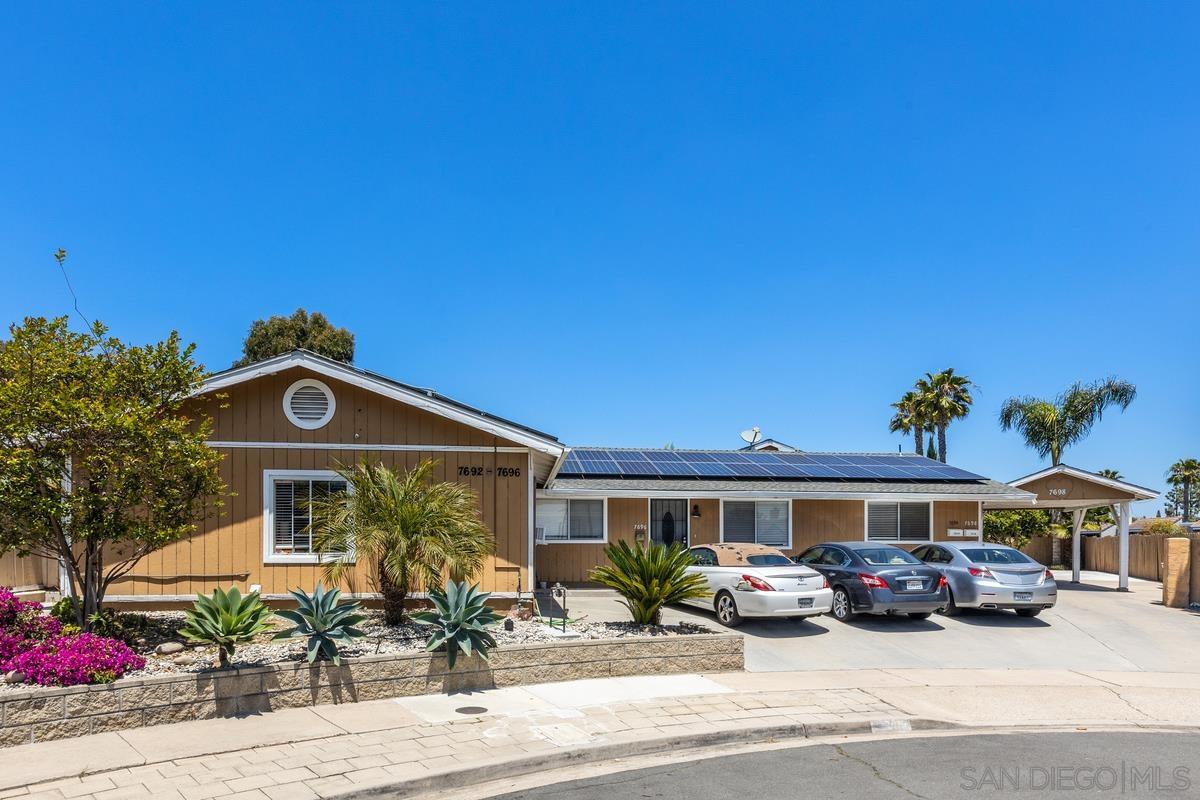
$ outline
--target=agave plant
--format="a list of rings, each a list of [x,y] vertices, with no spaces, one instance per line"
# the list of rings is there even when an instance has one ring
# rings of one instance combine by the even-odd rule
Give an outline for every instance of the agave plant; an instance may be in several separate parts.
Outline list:
[[[338,642],[347,643],[366,634],[354,626],[364,620],[365,616],[359,613],[359,602],[339,604],[340,589],[334,588],[327,591],[319,583],[311,596],[299,591],[289,592],[298,602],[298,609],[278,611],[276,615],[295,623],[294,627],[276,634],[273,639],[283,639],[307,637],[307,661],[312,664],[318,657],[330,659],[336,665],[340,665]]]
[[[436,590],[430,592],[429,597],[435,610],[414,613],[411,618],[419,624],[436,628],[427,643],[427,651],[446,650],[449,669],[453,669],[460,650],[469,656],[475,652],[486,662],[489,648],[496,646],[496,640],[486,631],[487,627],[498,621],[501,617],[485,603],[491,594],[478,591],[478,584],[467,586],[465,580],[461,583],[450,579],[444,592]]]
[[[612,566],[597,566],[591,570],[591,580],[613,589],[620,594],[635,623],[646,625],[657,625],[661,623],[662,607],[694,598],[703,598],[710,594],[706,580],[702,575],[686,573],[686,568],[693,563],[691,555],[677,543],[669,547],[653,542],[648,548],[632,547],[625,540],[606,546],[605,553]]]
[[[217,588],[211,596],[199,595],[192,610],[186,611],[187,623],[178,633],[190,641],[218,646],[221,667],[228,666],[237,644],[248,641],[269,628],[268,620],[272,611],[260,600],[257,591],[242,597],[237,587],[231,587],[227,592]]]

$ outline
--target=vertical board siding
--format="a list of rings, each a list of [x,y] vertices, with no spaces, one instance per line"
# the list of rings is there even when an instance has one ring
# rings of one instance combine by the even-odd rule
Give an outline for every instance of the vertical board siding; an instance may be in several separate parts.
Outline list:
[[[535,571],[539,582],[575,584],[588,583],[591,569],[596,566],[610,564],[604,553],[605,544],[595,543],[555,543],[537,545]],[[632,545],[634,541],[634,526],[641,525],[648,527],[648,499],[610,498],[607,502],[608,542],[626,541]]]
[[[969,526],[978,530],[983,522],[979,518],[979,507],[976,501],[935,501],[933,505],[933,540],[954,542],[973,541],[956,537],[949,537],[947,533],[948,529],[960,529]]]
[[[19,558],[14,550],[0,556],[0,586],[8,587],[18,590],[46,588],[57,588],[59,575],[57,561],[37,556]]]
[[[861,541],[864,537],[864,503],[860,500],[794,500],[792,504],[792,548],[788,553],[793,556],[814,545],[822,542],[851,541]]]

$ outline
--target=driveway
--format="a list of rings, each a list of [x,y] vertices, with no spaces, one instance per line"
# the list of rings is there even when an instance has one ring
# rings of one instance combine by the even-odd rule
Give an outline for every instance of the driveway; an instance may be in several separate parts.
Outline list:
[[[1059,583],[1058,606],[1032,619],[1019,618],[1010,612],[967,612],[953,619],[936,615],[922,622],[900,617],[864,617],[846,625],[826,616],[803,622],[782,620],[749,621],[735,631],[745,636],[746,667],[751,671],[829,670],[874,668],[1055,669],[1184,672],[1200,672],[1200,614],[1161,606],[1161,583],[1130,579],[1130,592],[1116,592],[1116,575],[1085,572],[1078,586],[1069,583],[1070,573],[1055,572]],[[613,593],[602,590],[576,590],[569,593],[570,615],[595,620],[621,620],[629,618]],[[714,616],[699,610],[671,608],[664,615],[666,622],[690,621],[719,629]]]

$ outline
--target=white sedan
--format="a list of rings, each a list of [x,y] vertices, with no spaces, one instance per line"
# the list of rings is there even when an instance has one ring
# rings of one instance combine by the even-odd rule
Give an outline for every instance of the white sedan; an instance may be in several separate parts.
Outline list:
[[[829,613],[832,606],[833,593],[823,575],[809,567],[797,564],[777,549],[756,544],[713,544],[696,546],[689,549],[695,564],[687,568],[688,572],[704,576],[712,593],[710,597],[689,600],[687,604],[714,610],[720,623],[728,627],[736,627],[747,617],[803,617]]]

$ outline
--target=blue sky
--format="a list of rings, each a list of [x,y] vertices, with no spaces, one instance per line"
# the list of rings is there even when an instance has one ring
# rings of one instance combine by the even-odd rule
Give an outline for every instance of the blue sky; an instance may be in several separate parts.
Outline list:
[[[359,365],[436,389],[581,444],[728,447],[747,426],[805,449],[895,450],[888,407],[922,372],[953,366],[980,384],[974,412],[950,430],[950,461],[1004,480],[1038,469],[1038,457],[995,423],[999,406],[1010,394],[1054,394],[1074,380],[1117,374],[1138,384],[1139,397],[1127,413],[1110,415],[1065,460],[1086,468],[1116,467],[1134,481],[1159,488],[1174,459],[1200,455],[1200,379],[1195,365],[1200,182],[1200,6],[1091,3],[967,4],[322,4],[8,4],[0,37],[0,319],[67,313],[70,301],[50,254],[62,246],[84,310],[130,341],[152,340],[178,328],[213,370],[230,364],[252,319],[307,306],[356,332]]]

